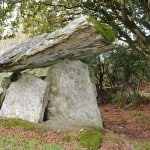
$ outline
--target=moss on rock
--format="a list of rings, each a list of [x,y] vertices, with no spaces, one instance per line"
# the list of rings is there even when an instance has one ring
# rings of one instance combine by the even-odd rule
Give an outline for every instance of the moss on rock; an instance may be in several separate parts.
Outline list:
[[[10,118],[8,119],[4,118],[0,118],[0,125],[4,126],[8,128],[17,127],[27,130],[29,130],[39,132],[43,132],[42,128],[38,125],[27,121],[15,118],[11,119]]]
[[[115,39],[114,31],[113,31],[112,27],[105,23],[101,23],[93,18],[94,17],[89,17],[88,21],[92,23],[93,24],[95,29],[100,33],[101,33],[104,38],[109,42],[113,42]]]
[[[94,129],[90,129],[82,131],[77,139],[78,142],[84,147],[91,150],[98,150],[96,149],[100,148],[102,140],[102,131]]]

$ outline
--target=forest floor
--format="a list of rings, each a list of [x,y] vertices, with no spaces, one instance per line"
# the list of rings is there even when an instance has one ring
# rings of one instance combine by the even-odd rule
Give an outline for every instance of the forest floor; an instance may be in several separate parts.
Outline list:
[[[107,105],[101,105],[100,108],[101,113],[105,130],[103,137],[101,148],[98,150],[150,150],[150,104],[144,105],[142,105],[135,109],[127,110],[123,108],[116,107],[110,104],[105,104]],[[64,133],[56,132],[58,133],[50,132],[40,133],[35,131],[31,131],[23,129],[16,127],[9,128],[2,126],[0,126],[0,150],[19,150],[28,149],[22,146],[22,144],[30,141],[30,145],[34,148],[34,145],[51,144],[59,145],[62,147],[66,150],[87,150],[85,149],[80,147],[74,139],[78,136],[79,132],[74,132]],[[46,150],[58,150],[57,148],[51,149],[50,148]],[[16,143],[14,142],[17,137],[17,143]],[[17,145],[17,148],[12,149]],[[18,149],[18,145],[20,146]]]
[[[104,135],[104,139],[103,141],[105,144],[102,143],[102,146],[100,150],[146,150],[150,150],[150,104],[138,106],[136,109],[127,110],[123,108],[116,107],[110,104],[106,104],[108,105],[101,105],[100,107],[105,130],[106,128],[109,132],[111,131],[112,140],[105,140],[105,136],[107,137],[107,133],[106,135]],[[104,144],[104,149],[103,147]]]

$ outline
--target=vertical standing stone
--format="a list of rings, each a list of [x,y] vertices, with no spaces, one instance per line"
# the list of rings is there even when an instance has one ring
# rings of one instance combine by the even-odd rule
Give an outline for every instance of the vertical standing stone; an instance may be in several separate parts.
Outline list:
[[[47,109],[47,119],[48,121],[46,123],[48,128],[50,128],[54,130],[63,130],[78,129],[86,127],[95,127],[99,128],[102,127],[102,122],[100,113],[97,105],[94,87],[91,81],[88,66],[80,61],[66,61],[68,60],[61,62],[51,66],[49,69],[48,75],[46,79],[50,84],[51,86],[50,98]]]
[[[2,107],[0,111],[0,116],[8,118],[19,118],[21,119],[30,121],[34,123],[38,123],[38,122],[43,120],[44,113],[48,100],[49,85],[47,82],[40,79],[36,77],[29,74],[22,74],[18,80],[14,82],[12,82],[7,91],[6,94]]]

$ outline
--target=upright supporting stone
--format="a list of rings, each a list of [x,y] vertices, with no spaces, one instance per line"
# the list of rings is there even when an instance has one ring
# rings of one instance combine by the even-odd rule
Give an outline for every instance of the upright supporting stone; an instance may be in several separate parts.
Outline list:
[[[0,111],[0,116],[8,118],[18,118],[36,123],[43,120],[44,113],[48,100],[49,85],[47,82],[40,79],[36,77],[29,74],[22,74],[18,80],[14,82],[12,82],[7,91],[6,94],[2,107]]]
[[[92,127],[101,128],[102,126],[102,122],[100,113],[96,102],[96,98],[93,84],[92,84],[89,73],[88,66],[80,61],[69,61],[65,60],[67,61],[60,62],[54,65],[52,65],[49,69],[48,75],[46,79],[50,84],[51,86],[50,98],[47,109],[47,118],[46,127],[53,130],[70,130],[79,129],[87,127]]]

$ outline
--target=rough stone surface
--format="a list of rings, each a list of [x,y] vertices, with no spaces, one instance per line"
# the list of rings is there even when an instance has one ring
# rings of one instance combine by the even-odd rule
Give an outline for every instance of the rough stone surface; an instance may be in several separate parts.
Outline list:
[[[45,33],[43,34],[30,39],[22,43],[18,44],[8,48],[8,49],[4,50],[2,54],[0,54],[0,72],[10,72],[28,69],[33,68],[31,69],[36,68],[45,67],[55,63],[59,60],[61,59],[62,60],[66,58],[77,59],[81,59],[87,57],[88,57],[94,54],[98,54],[103,52],[108,51],[115,49],[116,46],[107,42],[106,41],[96,29],[94,29],[93,24],[88,22],[87,16],[80,16],[82,17],[76,19],[63,28],[55,31],[51,33]]]
[[[3,80],[0,80],[0,108],[1,110],[2,103],[3,103],[6,92],[11,82],[11,80],[8,76],[8,78],[4,78]]]
[[[102,125],[101,116],[96,102],[96,98],[93,84],[91,82],[89,73],[88,66],[80,61],[70,61],[66,60],[51,66],[49,69],[48,75],[46,79],[50,83],[51,87],[50,98],[47,109],[47,117],[48,121],[46,123],[46,127],[51,129],[54,130],[64,130],[79,129],[87,127],[98,127],[98,128],[102,127]]]
[[[6,94],[5,98],[0,111],[0,115],[1,117],[12,118],[18,118],[36,123],[43,120],[44,112],[48,101],[49,85],[47,82],[40,79],[36,77],[29,74],[22,74],[18,80],[14,82],[12,82],[7,91]]]

